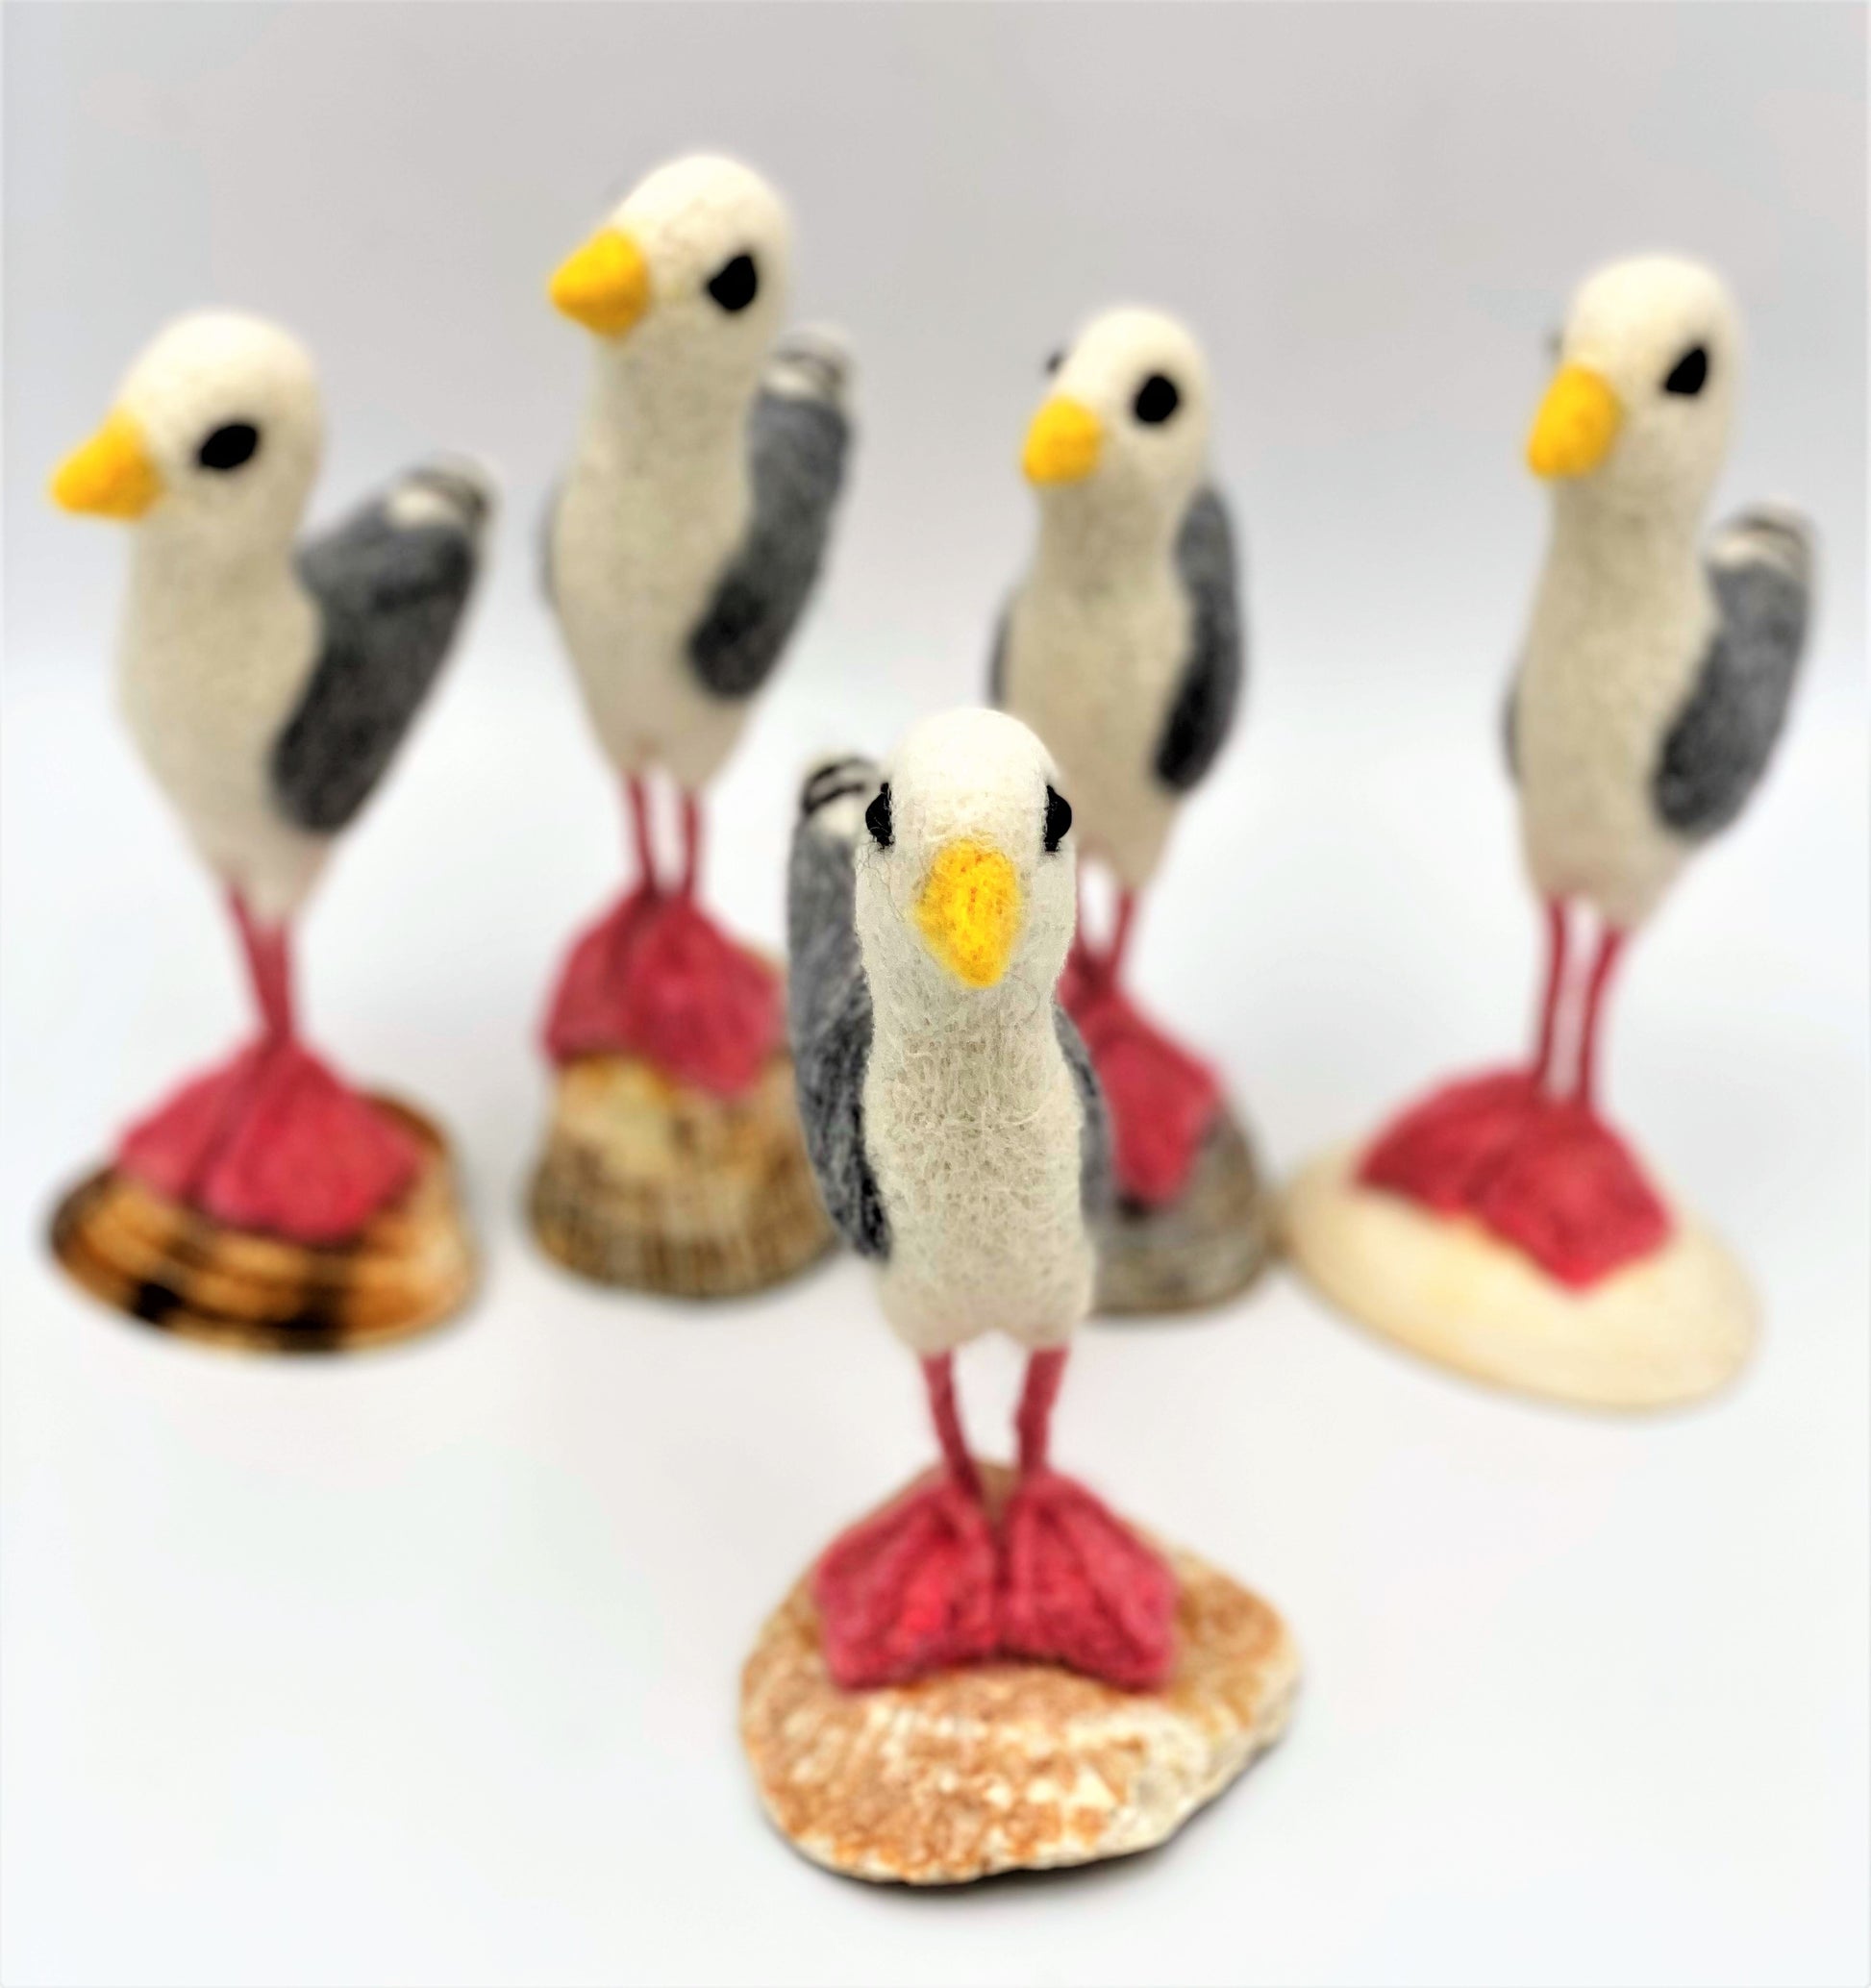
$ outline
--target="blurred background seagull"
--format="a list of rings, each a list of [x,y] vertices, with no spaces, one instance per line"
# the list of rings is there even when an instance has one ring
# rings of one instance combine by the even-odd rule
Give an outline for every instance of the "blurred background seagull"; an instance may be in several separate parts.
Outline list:
[[[1170,1665],[1175,1581],[1167,1567],[1081,1485],[1050,1468],[1050,1423],[1071,1334],[1091,1305],[1095,1255],[1088,1228],[1107,1188],[1106,1126],[1090,1061],[1054,992],[1075,928],[1074,816],[1045,749],[1026,727],[996,711],[963,710],[922,721],[904,738],[886,774],[862,759],[832,760],[807,782],[789,867],[790,1026],[803,1128],[828,1208],[853,1247],[875,1265],[886,1318],[921,1362],[943,1463],[939,1473],[833,1544],[814,1576],[829,1667],[847,1688],[886,1683],[999,1652],[1067,1664],[1129,1687],[1160,1682]],[[1018,1417],[1018,1483],[996,1522],[963,1434],[954,1396],[953,1350],[995,1330],[1029,1349]]]
[[[592,388],[574,456],[547,520],[546,583],[597,733],[625,785],[637,872],[635,888],[573,950],[547,1020],[547,1046],[558,1060],[600,1050],[638,1050],[702,1085],[730,1092],[752,1081],[782,1031],[778,987],[764,966],[722,938],[694,907],[702,857],[701,791],[726,759],[804,609],[821,567],[848,452],[848,352],[835,333],[807,329],[777,337],[786,306],[791,228],[780,197],[753,170],[726,158],[694,155],[653,171],[557,271],[549,288],[556,307],[593,335]],[[682,847],[672,879],[659,876],[646,775],[663,767],[680,790]],[[672,1004],[639,997],[679,962],[685,978],[684,1022],[659,1029]]]
[[[261,1015],[261,1039],[129,1131],[117,1156],[125,1170],[231,1224],[319,1242],[349,1235],[409,1184],[420,1158],[409,1136],[316,1060],[296,1037],[289,927],[333,845],[379,784],[447,656],[473,580],[492,492],[479,469],[451,460],[413,469],[339,524],[294,546],[322,447],[319,396],[312,359],[287,333],[256,317],[217,311],[184,317],[162,332],[133,365],[102,428],[56,471],[51,494],[65,509],[134,523],[134,556],[119,640],[120,699],[137,745],[203,858],[226,885]]]
[[[1645,255],[1601,268],[1575,294],[1560,341],[1559,361],[1527,441],[1528,466],[1553,487],[1553,531],[1506,712],[1508,758],[1517,783],[1526,866],[1548,909],[1548,960],[1529,1072],[1455,1086],[1406,1116],[1367,1157],[1365,1179],[1446,1206],[1478,1204],[1559,1276],[1584,1281],[1654,1245],[1668,1227],[1660,1203],[1595,1112],[1602,1010],[1611,974],[1630,933],[1653,913],[1689,857],[1739,815],[1765,770],[1784,723],[1810,616],[1814,566],[1810,527],[1790,509],[1757,506],[1722,525],[1703,548],[1703,521],[1723,463],[1740,370],[1740,324],[1726,286],[1711,269],[1680,258]],[[1584,974],[1573,971],[1573,925],[1588,912],[1598,934]],[[1500,1189],[1503,1155],[1514,1150],[1511,1192]]]
[[[989,678],[992,700],[1035,728],[1056,757],[1079,815],[1086,852],[1109,863],[1118,885],[1114,931],[1101,949],[1081,935],[1065,991],[1096,1057],[1115,1117],[1119,1186],[1146,1205],[1174,1198],[1219,1103],[1219,1087],[1206,1068],[1148,1025],[1117,991],[1138,897],[1158,867],[1179,807],[1213,765],[1233,724],[1243,682],[1243,639],[1233,530],[1224,499],[1209,479],[1211,387],[1204,355],[1185,327],[1158,311],[1123,307],[1096,316],[1053,362],[1051,390],[1028,429],[1021,466],[1039,496],[1039,532],[1032,564],[1015,590],[997,634]]]

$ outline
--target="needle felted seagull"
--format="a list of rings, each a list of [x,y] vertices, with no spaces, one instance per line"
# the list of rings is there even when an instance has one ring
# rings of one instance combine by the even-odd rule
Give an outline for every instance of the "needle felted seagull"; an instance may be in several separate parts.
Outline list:
[[[702,1087],[730,1095],[753,1081],[783,1031],[779,988],[767,967],[720,934],[695,905],[701,861],[701,791],[727,758],[807,604],[821,564],[846,463],[848,354],[831,333],[800,330],[776,339],[786,308],[791,231],[782,200],[755,172],[724,157],[693,156],[653,171],[551,279],[552,302],[594,335],[593,385],[576,452],[548,519],[547,585],[599,739],[626,786],[637,871],[636,886],[573,948],[552,1006],[545,1039],[556,1061],[600,1051],[631,1050]],[[683,852],[673,885],[658,878],[646,777],[660,765],[680,788]]]
[[[184,317],[163,331],[130,368],[103,428],[57,469],[51,494],[62,507],[135,524],[133,560],[117,658],[122,707],[142,755],[203,858],[226,886],[261,1014],[261,1038],[223,1067],[195,1081],[124,1137],[119,1167],[228,1224],[320,1244],[349,1236],[409,1185],[421,1157],[408,1135],[316,1059],[296,1035],[289,942],[291,923],[335,843],[379,784],[445,659],[473,580],[491,494],[478,470],[448,460],[414,468],[337,526],[296,544],[323,437],[312,360],[287,333],[256,317],[216,311]]]
[[[789,874],[790,1023],[802,1123],[828,1209],[852,1245],[875,1266],[886,1318],[922,1364],[943,1465],[934,1478],[833,1544],[814,1578],[829,1668],[847,1688],[890,1682],[999,1652],[1060,1662],[1126,1686],[1146,1687],[1167,1675],[1176,1583],[1167,1567],[1083,1487],[1050,1467],[1049,1428],[1071,1334],[1090,1306],[1095,1257],[1086,1224],[1105,1191],[1105,1121],[1089,1059],[1054,992],[1075,930],[1074,817],[1046,751],[1026,726],[999,712],[963,709],[917,724],[886,771],[850,758],[821,766],[805,786]],[[954,1349],[997,1330],[1030,1350],[1017,1428],[1019,1481],[995,1526],[956,1409]]]
[[[1741,342],[1736,311],[1718,276],[1691,261],[1650,255],[1611,264],[1591,276],[1575,295],[1560,342],[1559,363],[1527,442],[1528,466],[1553,486],[1553,533],[1509,703],[1507,731],[1528,871],[1547,908],[1549,957],[1529,1069],[1454,1084],[1404,1115],[1366,1156],[1365,1181],[1478,1217],[1565,1282],[1584,1285],[1656,1247],[1670,1230],[1663,1205],[1594,1106],[1603,1004],[1627,937],[1652,914],[1689,857],[1738,816],[1763,774],[1783,727],[1805,641],[1812,592],[1812,535],[1802,517],[1775,507],[1745,510],[1702,543],[1703,519],[1723,460],[1736,389]],[[1581,908],[1595,914],[1599,935],[1581,989],[1568,970],[1570,926]]]
[[[1126,307],[1096,316],[1055,362],[1051,391],[1029,427],[1021,463],[1039,495],[1039,534],[1032,565],[1013,595],[998,634],[991,669],[992,700],[1035,728],[1057,758],[1077,808],[1087,851],[1110,864],[1119,886],[1115,930],[1105,950],[1078,944],[1063,991],[1111,1102],[1119,1188],[1143,1205],[1162,1205],[1180,1192],[1221,1098],[1212,1074],[1144,1021],[1118,987],[1138,895],[1157,870],[1179,806],[1209,772],[1231,729],[1242,684],[1242,634],[1233,534],[1225,502],[1208,478],[1211,391],[1205,359],[1186,328],[1160,312]]]

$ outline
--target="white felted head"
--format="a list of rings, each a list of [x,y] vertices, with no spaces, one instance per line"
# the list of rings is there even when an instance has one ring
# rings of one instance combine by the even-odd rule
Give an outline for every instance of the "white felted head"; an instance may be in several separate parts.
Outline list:
[[[1735,308],[1715,272],[1684,259],[1655,254],[1609,264],[1587,279],[1573,298],[1559,344],[1559,366],[1542,402],[1526,449],[1531,469],[1555,482],[1568,503],[1608,509],[1659,511],[1689,521],[1701,516],[1722,465],[1735,389],[1741,340]]]
[[[1075,867],[1069,807],[1056,789],[1057,772],[1040,740],[1021,722],[996,710],[970,708],[923,720],[905,736],[892,759],[856,849],[856,921],[876,1007],[936,1026],[973,1010],[1038,1017],[1050,1036],[1050,1002],[1071,941],[1076,916]]]
[[[1047,512],[1064,519],[1132,517],[1168,531],[1180,520],[1206,469],[1210,418],[1209,371],[1200,349],[1185,327],[1160,311],[1132,307],[1108,311],[1086,325],[1054,365],[1048,397],[1032,419],[1021,464]]]
[[[599,335],[603,349],[636,369],[675,370],[692,378],[742,384],[751,390],[785,307],[790,246],[789,217],[778,194],[753,170],[724,156],[693,155],[664,165],[649,175],[618,205],[595,235],[561,265],[551,281],[551,297],[560,310]]]
[[[67,509],[159,525],[165,531],[204,533],[234,550],[271,548],[289,539],[297,528],[322,452],[322,419],[316,377],[310,356],[289,334],[263,319],[231,311],[204,311],[178,319],[158,335],[129,369],[104,426],[59,467],[51,493]]]

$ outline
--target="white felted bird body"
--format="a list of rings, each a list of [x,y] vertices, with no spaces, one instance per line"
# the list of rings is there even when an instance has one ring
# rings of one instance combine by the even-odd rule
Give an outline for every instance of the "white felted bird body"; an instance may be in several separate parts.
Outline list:
[[[1795,513],[1762,509],[1724,524],[1707,550],[1637,532],[1619,531],[1610,544],[1583,549],[1576,525],[1557,542],[1542,579],[1510,706],[1511,745],[1528,870],[1542,898],[1584,898],[1613,927],[1630,930],[1647,919],[1696,849],[1736,817],[1765,769],[1788,708],[1809,614],[1811,568],[1810,531]]]
[[[1554,483],[1554,529],[1509,706],[1509,750],[1520,795],[1524,853],[1534,885],[1548,901],[1584,898],[1612,929],[1629,930],[1646,920],[1694,850],[1738,814],[1764,770],[1783,725],[1804,643],[1811,584],[1810,532],[1794,512],[1765,507],[1732,519],[1703,547],[1703,520],[1726,445],[1740,360],[1739,322],[1721,281],[1702,265],[1659,255],[1613,264],[1587,280],[1574,300],[1561,342],[1561,361],[1528,450],[1533,467]]]
[[[960,711],[913,729],[885,774],[864,760],[832,761],[809,782],[791,860],[789,902],[792,1038],[807,1141],[831,1212],[853,1245],[878,1266],[885,1313],[905,1343],[926,1356],[995,1330],[1035,1349],[1060,1344],[1089,1309],[1095,1262],[1087,1224],[1102,1203],[1108,1167],[1105,1119],[1088,1057],[1053,992],[1071,938],[1074,877],[1048,756],[1026,728],[993,711]],[[981,979],[1008,947],[991,984]]]
[[[296,546],[298,524],[318,463],[321,429],[315,374],[305,351],[279,328],[233,312],[211,312],[181,319],[151,345],[126,379],[107,428],[62,468],[55,492],[69,507],[135,519],[137,527],[118,641],[120,705],[142,755],[206,862],[269,925],[297,909],[337,836],[377,786],[445,660],[471,586],[491,493],[470,465],[440,462],[412,471],[340,524]]]
[[[1233,531],[1223,497],[1206,479],[1210,387],[1203,357],[1185,329],[1160,313],[1127,308],[1095,318],[1061,358],[1027,440],[1024,467],[1041,494],[1040,534],[1032,566],[1013,594],[997,638],[992,667],[993,699],[1039,732],[1072,792],[1086,850],[1105,858],[1127,889],[1140,890],[1155,873],[1180,803],[1210,768],[1232,727],[1242,681],[1242,634]]]
[[[791,226],[776,193],[733,161],[699,156],[668,165],[648,177],[554,279],[559,308],[597,334],[594,383],[573,460],[548,520],[547,584],[598,735],[613,765],[631,776],[661,764],[690,792],[703,786],[732,751],[755,693],[774,669],[818,577],[847,456],[849,355],[836,334],[814,328],[775,337],[786,296]]]

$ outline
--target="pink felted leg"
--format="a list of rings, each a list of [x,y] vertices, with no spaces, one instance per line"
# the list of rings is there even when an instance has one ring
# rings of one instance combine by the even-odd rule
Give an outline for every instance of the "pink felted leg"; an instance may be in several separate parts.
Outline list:
[[[641,776],[634,773],[626,778],[626,793],[637,876],[636,888],[654,897],[659,888],[647,783]]]
[[[699,808],[694,796],[683,794],[683,867],[677,890],[664,892],[657,882],[645,785],[633,776],[628,788],[640,880],[637,885],[576,940],[561,973],[543,1031],[546,1052],[556,1064],[597,1054],[637,1055],[676,1081],[722,1096],[736,1096],[757,1082],[784,1035],[781,980],[764,960],[734,942],[696,903],[703,834]]]
[[[1533,1070],[1533,1081],[1538,1088],[1546,1088],[1552,1076],[1559,1008],[1564,983],[1567,944],[1567,910],[1563,901],[1555,897],[1546,904],[1548,950],[1548,962],[1538,1018],[1537,1034]]]
[[[1627,934],[1612,926],[1603,932],[1586,984],[1573,1091],[1574,1098],[1588,1110],[1593,1109],[1596,1084],[1596,1069],[1602,1011],[1610,978],[1622,953]]]
[[[1136,893],[1127,888],[1121,888],[1118,895],[1116,914],[1111,937],[1105,954],[1105,966],[1109,978],[1113,983],[1120,978],[1132,936],[1136,905]]]
[[[821,1617],[822,1645],[831,1676],[844,1689],[865,1689],[899,1682],[986,1657],[997,1639],[995,1604],[996,1556],[992,1531],[957,1410],[949,1354],[923,1362],[929,1403],[944,1460],[940,1472],[832,1543],[813,1573],[812,1593]]]
[[[191,1081],[123,1135],[116,1164],[158,1190],[237,1228],[275,1233],[310,1244],[337,1243],[353,1235],[412,1184],[422,1161],[417,1146],[399,1127],[343,1083],[298,1041],[294,1030],[288,932],[286,927],[262,927],[237,893],[231,901],[262,1025],[260,1038],[227,1064]]]
[[[1083,1485],[1050,1468],[1050,1425],[1067,1354],[1061,1347],[1032,1354],[1017,1418],[1020,1479],[1002,1516],[1003,1557],[1001,1648],[1025,1658],[1061,1664],[1122,1688],[1143,1690],[1164,1684],[1173,1670],[1177,1582],[1171,1568]]]
[[[683,863],[679,890],[682,897],[693,899],[699,886],[703,843],[702,814],[699,800],[693,792],[685,787],[681,796],[681,815],[683,845]]]

